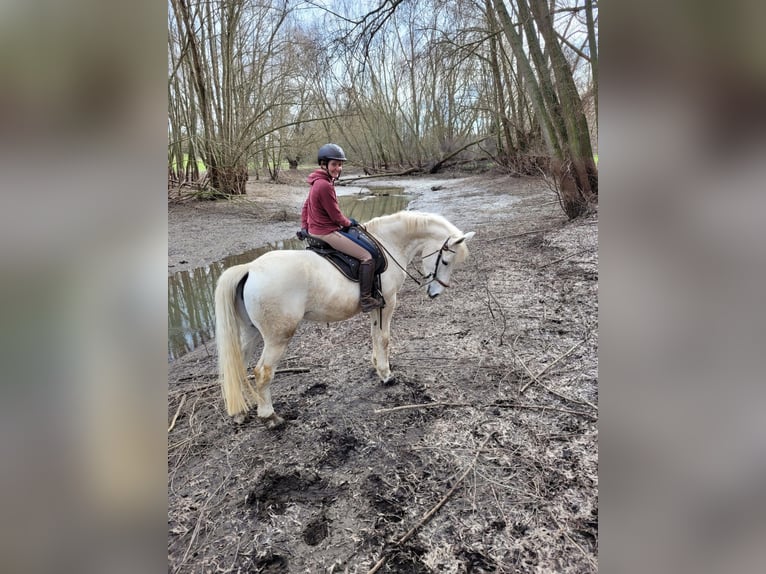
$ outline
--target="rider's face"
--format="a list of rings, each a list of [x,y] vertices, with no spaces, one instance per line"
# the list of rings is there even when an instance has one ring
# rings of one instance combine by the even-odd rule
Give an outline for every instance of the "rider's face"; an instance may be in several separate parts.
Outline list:
[[[327,167],[327,171],[332,177],[336,179],[340,177],[342,170],[343,166],[343,162],[338,160],[329,160]]]

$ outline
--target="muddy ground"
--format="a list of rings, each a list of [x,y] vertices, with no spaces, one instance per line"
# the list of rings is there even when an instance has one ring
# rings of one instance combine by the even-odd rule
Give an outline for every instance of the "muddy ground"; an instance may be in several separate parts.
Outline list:
[[[406,573],[596,572],[598,543],[598,225],[597,214],[569,223],[543,180],[487,173],[395,180],[417,196],[409,208],[441,213],[464,231],[475,231],[469,261],[453,274],[453,287],[432,302],[414,282],[405,283],[393,321],[391,361],[396,383],[383,386],[370,366],[369,318],[361,315],[341,324],[303,324],[292,341],[272,386],[275,409],[288,420],[284,428],[270,432],[255,417],[238,426],[227,417],[217,385],[214,344],[206,345],[169,364],[168,437],[168,572],[366,573],[372,571]],[[299,173],[280,185],[251,182],[248,197],[229,202],[193,202],[173,197],[169,205],[169,272],[204,264],[294,234],[306,189]]]

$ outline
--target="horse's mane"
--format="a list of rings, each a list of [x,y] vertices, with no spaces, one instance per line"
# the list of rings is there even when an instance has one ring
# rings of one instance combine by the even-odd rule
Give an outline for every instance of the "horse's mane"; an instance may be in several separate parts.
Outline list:
[[[461,234],[460,230],[454,225],[441,215],[432,213],[413,211],[400,211],[393,214],[377,217],[366,223],[366,225],[374,229],[380,225],[384,225],[391,222],[399,222],[405,226],[405,232],[418,234],[430,230],[435,223],[444,227],[450,236],[457,236]]]

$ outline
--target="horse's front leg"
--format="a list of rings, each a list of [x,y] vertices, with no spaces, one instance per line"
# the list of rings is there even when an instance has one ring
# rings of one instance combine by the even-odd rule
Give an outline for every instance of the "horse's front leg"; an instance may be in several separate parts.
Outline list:
[[[370,316],[371,324],[372,352],[372,364],[381,380],[384,384],[390,382],[392,378],[389,362],[390,342],[390,330],[391,320],[396,303],[396,297],[394,296],[387,301],[386,307],[381,312],[377,311],[373,311]]]

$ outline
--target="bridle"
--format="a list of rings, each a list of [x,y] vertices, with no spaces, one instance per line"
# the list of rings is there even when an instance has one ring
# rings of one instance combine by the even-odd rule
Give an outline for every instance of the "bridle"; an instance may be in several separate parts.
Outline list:
[[[424,277],[428,281],[423,285],[427,285],[432,282],[435,281],[447,289],[449,285],[438,278],[438,274],[439,266],[442,262],[442,257],[444,252],[447,251],[453,253],[457,253],[448,246],[450,237],[448,237],[443,244],[441,248],[423,257],[425,259],[436,253],[438,253],[433,272],[432,272]],[[443,263],[447,266],[447,261]],[[428,280],[431,276],[433,279]]]

